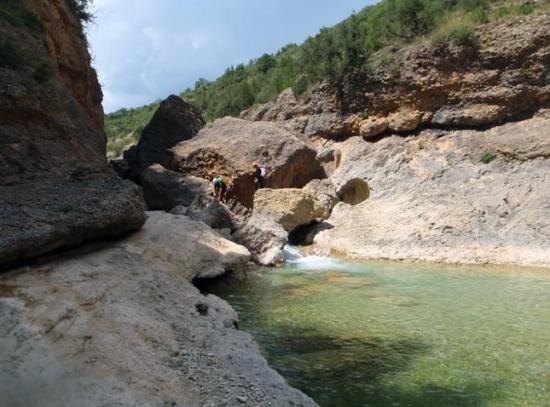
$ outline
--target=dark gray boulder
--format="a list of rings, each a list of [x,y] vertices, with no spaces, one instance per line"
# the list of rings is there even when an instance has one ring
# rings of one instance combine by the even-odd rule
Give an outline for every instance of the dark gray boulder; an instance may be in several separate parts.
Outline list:
[[[175,145],[179,142],[190,139],[195,136],[204,125],[204,121],[196,108],[175,95],[171,95],[161,103],[150,122],[143,131],[137,146],[124,154],[124,158],[130,167],[129,177],[135,181],[139,181],[142,171],[146,168],[154,164],[160,164],[165,166],[168,158],[167,150]]]

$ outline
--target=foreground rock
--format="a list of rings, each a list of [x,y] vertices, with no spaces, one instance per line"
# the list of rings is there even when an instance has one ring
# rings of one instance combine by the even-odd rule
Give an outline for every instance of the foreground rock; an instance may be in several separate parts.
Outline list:
[[[370,198],[355,207],[342,203],[337,204],[327,222],[334,227],[319,233],[314,239],[317,252],[338,253],[361,258],[423,260],[468,263],[489,263],[550,266],[550,224],[547,217],[550,212],[550,141],[547,136],[550,125],[550,111],[541,111],[532,119],[496,127],[486,131],[424,131],[417,137],[404,138],[390,137],[375,143],[368,143],[359,138],[352,138],[339,146],[342,152],[341,166],[332,179],[335,185],[340,185],[350,178],[359,176],[367,181],[370,188]]]
[[[19,260],[89,239],[125,233],[139,228],[145,220],[141,195],[136,187],[114,176],[107,164],[105,156],[105,136],[103,132],[102,94],[95,72],[92,68],[82,27],[65,0],[40,1],[26,0],[21,2],[3,2],[2,13],[13,16],[22,16],[23,23],[15,18],[0,18],[0,28],[3,43],[11,45],[11,54],[0,62],[0,224],[0,264]]]
[[[50,407],[63,405],[94,406],[104,405],[113,406],[315,406],[314,402],[303,394],[289,387],[279,375],[269,367],[249,335],[236,329],[237,316],[227,303],[212,295],[205,297],[189,282],[194,278],[216,276],[228,269],[237,270],[245,267],[249,254],[246,249],[223,239],[200,222],[194,222],[185,217],[152,212],[143,229],[127,239],[103,248],[88,249],[61,257],[54,257],[35,266],[13,271],[0,279],[0,406],[35,405]]]
[[[316,152],[312,146],[298,138],[296,134],[281,127],[274,123],[262,122],[251,122],[244,120],[226,117],[209,124],[195,138],[180,143],[171,150],[172,158],[168,166],[170,169],[210,180],[212,174],[221,174],[233,178],[233,187],[228,196],[248,208],[252,207],[254,192],[253,163],[255,162],[269,169],[265,182],[268,188],[301,188],[312,179],[326,177],[324,171],[316,157]]]
[[[114,174],[101,174],[88,175],[84,178],[50,178],[41,182],[32,182],[3,187],[0,199],[0,265],[40,255],[61,247],[76,246],[87,240],[103,237],[120,235],[121,232],[139,229],[145,220],[144,206],[139,188],[133,183],[120,181]]]

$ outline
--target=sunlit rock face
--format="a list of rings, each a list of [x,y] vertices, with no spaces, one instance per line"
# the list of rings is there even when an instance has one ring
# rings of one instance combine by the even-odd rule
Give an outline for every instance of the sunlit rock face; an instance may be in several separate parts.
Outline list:
[[[296,133],[271,122],[253,122],[227,117],[215,121],[204,127],[196,137],[178,144],[170,150],[172,157],[168,165],[170,169],[204,178],[211,178],[213,174],[221,174],[233,179],[233,186],[228,196],[248,208],[252,208],[255,190],[253,172],[253,163],[266,167],[265,186],[271,188],[301,188],[311,180],[317,178],[325,178],[326,174],[317,158],[317,154],[312,144],[299,138]]]
[[[547,214],[550,210],[550,142],[547,135],[550,124],[550,111],[542,109],[532,118],[480,131],[469,130],[439,131],[427,130],[414,137],[389,137],[372,144],[356,136],[339,145],[342,155],[340,167],[330,179],[343,192],[342,201],[334,207],[329,218],[325,222],[331,226],[320,232],[314,240],[317,253],[338,253],[361,258],[413,259],[468,263],[493,263],[544,266],[550,266],[550,225]],[[354,206],[348,205],[367,193],[369,198]],[[363,184],[352,180],[361,178]]]
[[[290,89],[283,92],[276,101],[243,112],[241,117],[251,120],[274,121],[314,139],[320,138],[341,141],[354,136],[360,136],[370,140],[394,134],[405,134],[427,128],[462,129],[492,126],[531,115],[550,100],[549,76],[550,58],[550,15],[543,11],[527,16],[517,16],[481,24],[475,28],[476,41],[469,44],[460,44],[450,41],[434,43],[427,40],[385,50],[372,56],[369,72],[350,74],[338,82],[318,85],[298,98]]]

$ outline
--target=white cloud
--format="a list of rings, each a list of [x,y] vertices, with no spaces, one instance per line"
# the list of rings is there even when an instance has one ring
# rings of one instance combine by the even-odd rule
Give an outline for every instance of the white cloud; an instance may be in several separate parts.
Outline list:
[[[104,107],[107,112],[123,107],[131,107],[145,104],[192,86],[200,76],[211,80],[222,74],[229,65],[244,62],[268,52],[273,52],[289,42],[301,42],[309,35],[315,34],[321,26],[334,24],[365,5],[368,0],[343,0],[336,2],[329,0],[274,0],[268,1],[244,0],[95,0],[96,22],[89,27],[88,34],[94,60],[104,91]]]

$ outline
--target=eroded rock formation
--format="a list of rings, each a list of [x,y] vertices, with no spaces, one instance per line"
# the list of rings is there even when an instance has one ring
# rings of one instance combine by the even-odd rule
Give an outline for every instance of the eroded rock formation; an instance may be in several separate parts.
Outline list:
[[[102,130],[103,114],[101,104],[102,94],[95,72],[92,68],[81,26],[64,0],[40,1],[36,0],[7,1],[1,6],[20,19],[0,18],[0,30],[3,48],[7,49],[0,66],[0,265],[41,254],[63,246],[80,244],[83,240],[122,233],[140,228],[145,219],[140,191],[134,184],[120,180],[110,171],[105,158],[105,136]]]
[[[342,184],[352,177],[362,176],[371,188],[370,197],[362,203],[353,207],[342,202],[336,205],[327,221],[334,228],[322,231],[314,238],[318,253],[339,253],[361,258],[408,259],[469,263],[500,263],[545,266],[550,266],[550,224],[547,217],[550,212],[550,143],[548,136],[550,117],[548,110],[542,110],[531,119],[495,127],[489,130],[425,131],[414,137],[404,138],[393,136],[374,143],[369,143],[356,136],[340,144],[342,159],[340,169],[331,177],[334,184]]]
[[[474,128],[499,124],[533,113],[550,100],[550,14],[541,12],[533,15],[505,19],[481,25],[477,30],[478,42],[462,45],[452,42],[414,44],[400,49],[385,49],[372,58],[373,71],[363,75],[350,75],[335,88],[325,85],[316,88],[302,100],[298,100],[290,90],[284,91],[276,102],[243,113],[242,117],[251,120],[276,121],[310,137],[322,137],[340,141],[353,135],[372,139],[384,134],[408,133],[421,128]]]

